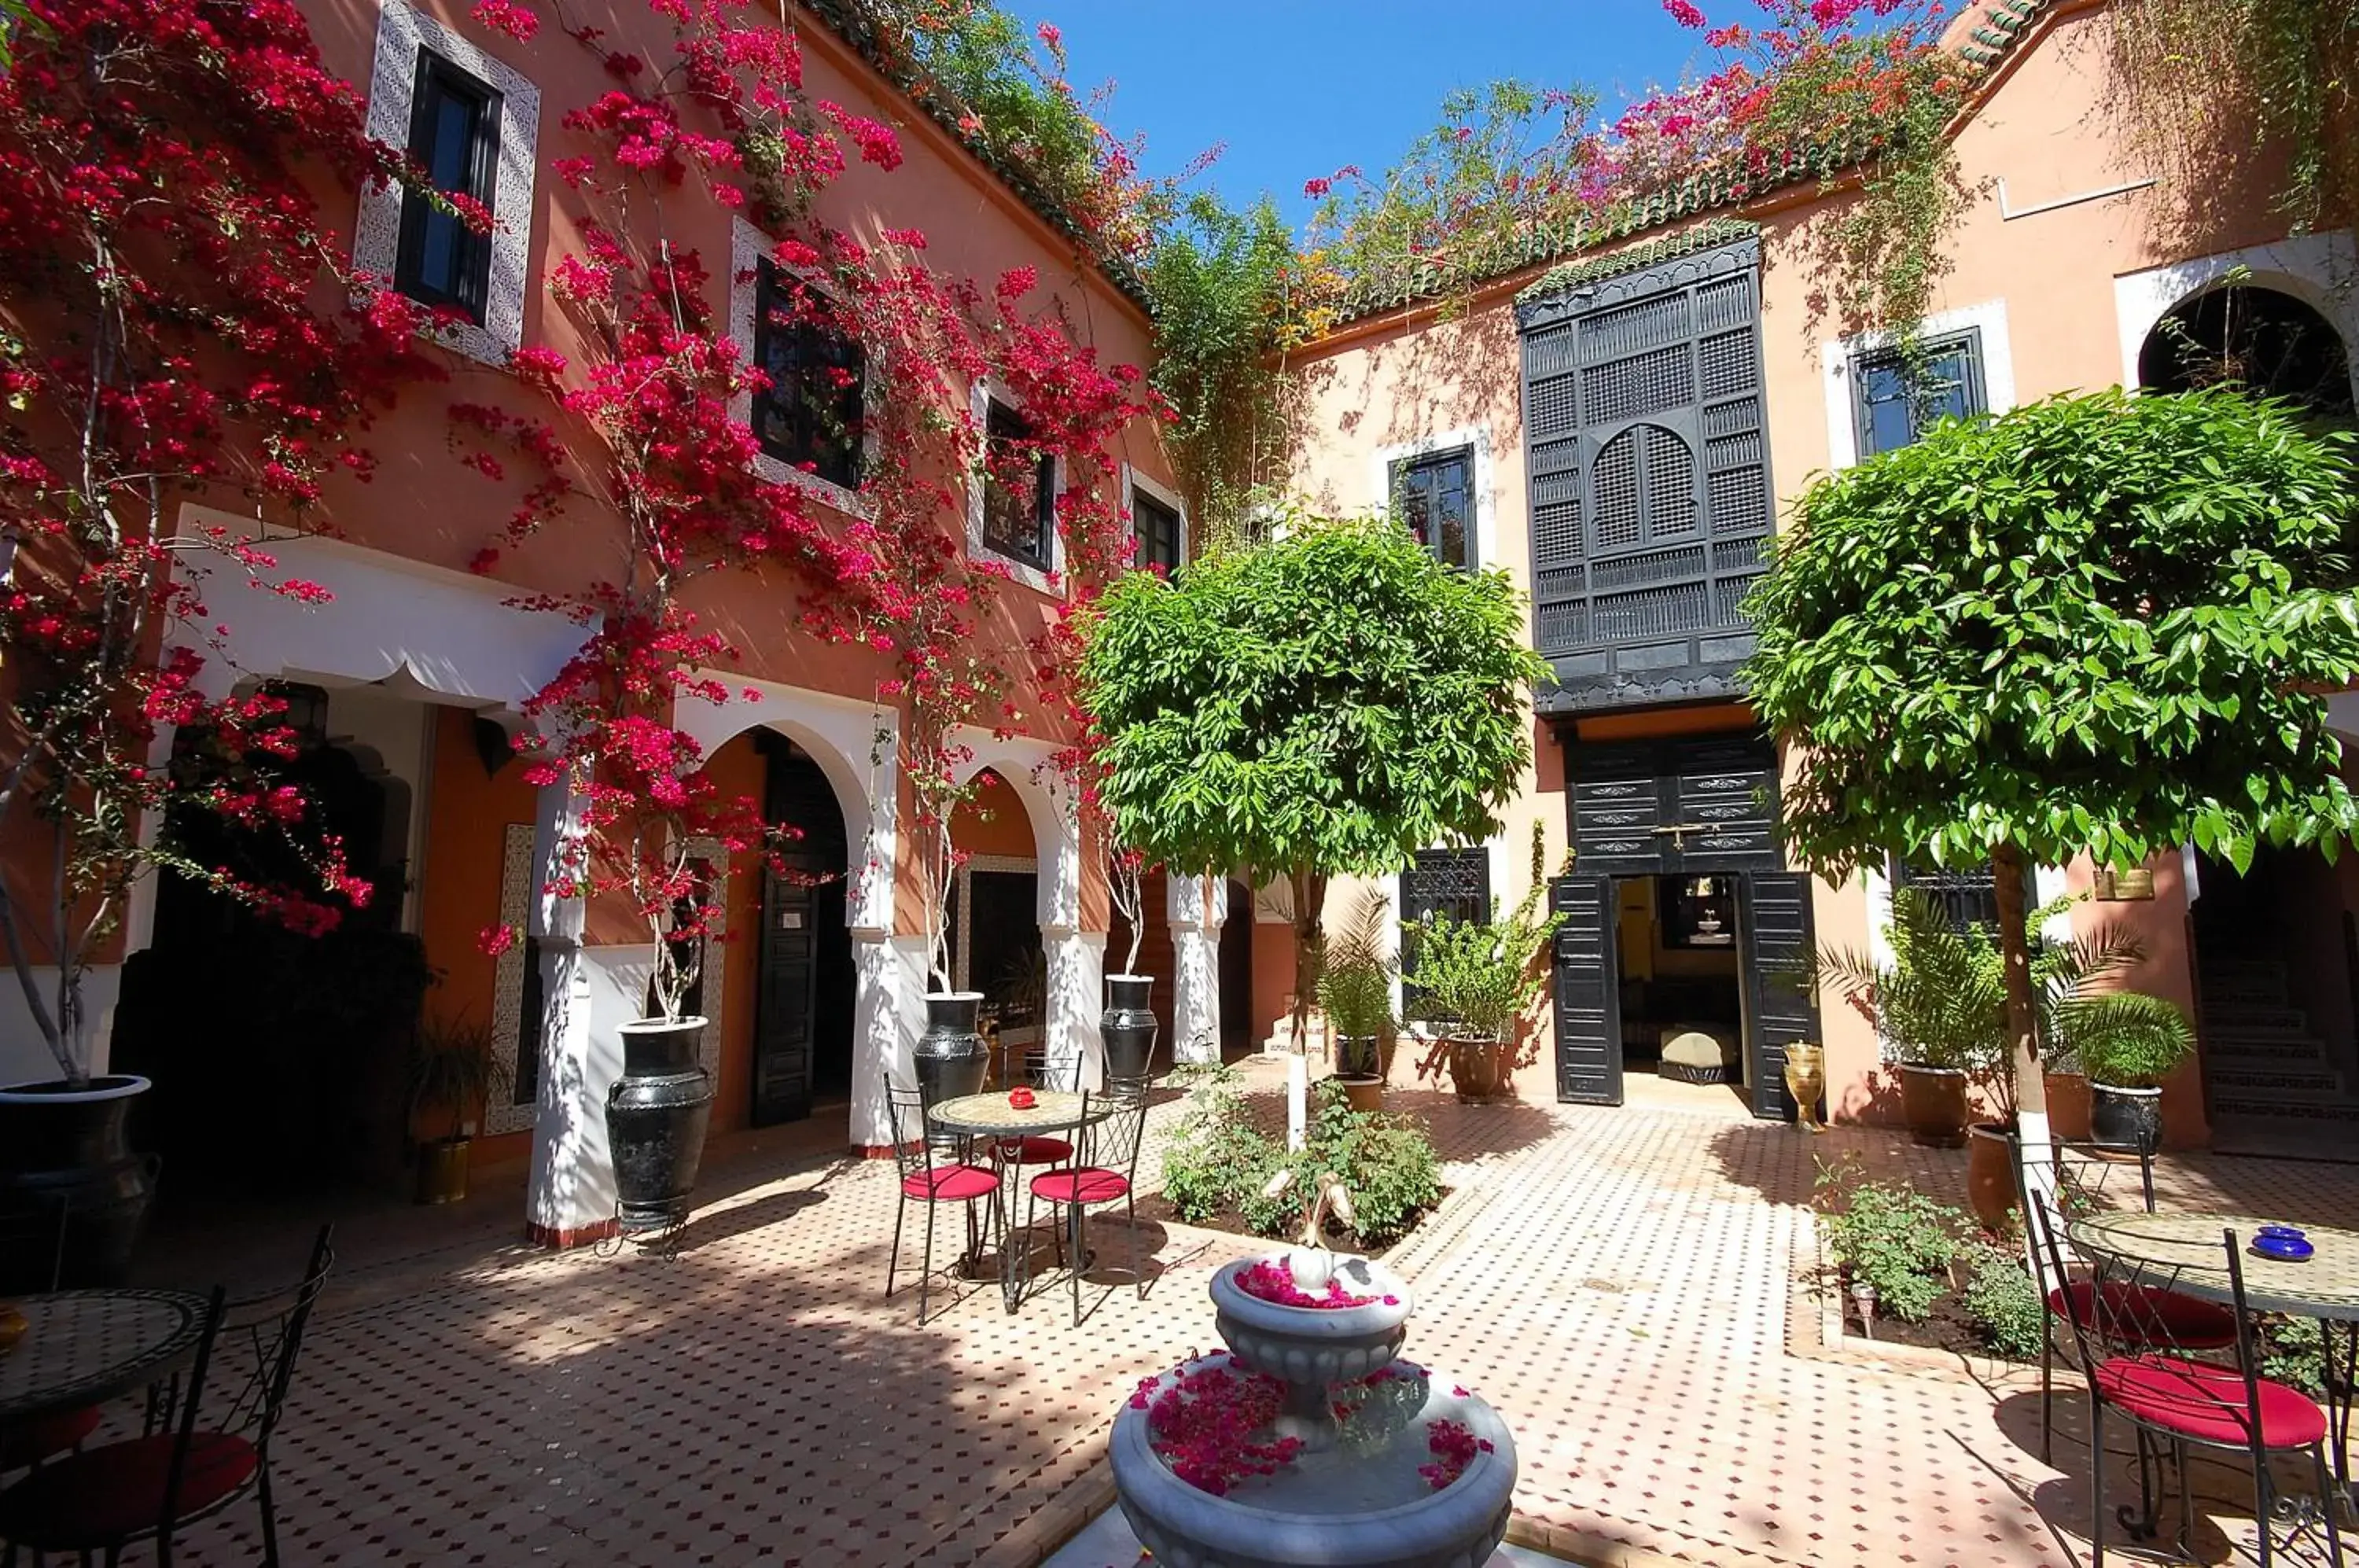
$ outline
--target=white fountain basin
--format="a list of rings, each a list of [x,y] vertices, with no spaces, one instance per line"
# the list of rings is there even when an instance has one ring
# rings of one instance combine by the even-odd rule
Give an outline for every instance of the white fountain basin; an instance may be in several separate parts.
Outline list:
[[[1245,1478],[1223,1497],[1202,1491],[1178,1477],[1152,1447],[1147,1405],[1181,1373],[1226,1363],[1218,1356],[1200,1358],[1163,1375],[1117,1417],[1110,1447],[1122,1510],[1141,1543],[1171,1568],[1478,1568],[1496,1552],[1507,1527],[1516,1468],[1512,1435],[1481,1399],[1456,1391],[1447,1377],[1401,1362],[1385,1385],[1423,1394],[1414,1409],[1396,1401],[1343,1423],[1343,1440],[1329,1450],[1304,1453],[1274,1475]],[[1487,1443],[1450,1485],[1435,1490],[1418,1469],[1436,1459],[1427,1441],[1430,1421],[1456,1420]],[[1333,1316],[1368,1309],[1277,1309],[1297,1315]]]

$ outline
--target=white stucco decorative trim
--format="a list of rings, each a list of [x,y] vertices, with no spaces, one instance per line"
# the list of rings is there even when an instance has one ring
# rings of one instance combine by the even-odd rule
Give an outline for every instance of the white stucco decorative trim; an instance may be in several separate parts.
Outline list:
[[[1980,334],[1985,411],[1995,415],[2014,408],[2017,397],[2005,300],[2001,299],[1930,314],[1919,323],[1919,335],[1930,338],[1977,329]],[[1857,357],[1893,347],[1895,333],[1880,331],[1854,334],[1821,344],[1821,369],[1828,423],[1830,470],[1841,470],[1855,464],[1859,459],[1851,365]]]
[[[1142,492],[1173,511],[1179,517],[1179,565],[1185,566],[1192,558],[1190,538],[1190,518],[1184,504],[1176,492],[1125,462],[1122,465],[1122,503],[1129,537],[1136,542],[1137,536],[1134,495]]]
[[[951,738],[967,756],[953,771],[952,785],[962,785],[987,768],[997,773],[1023,804],[1032,830],[1040,871],[1038,920],[1041,926],[1079,930],[1082,864],[1078,804],[1071,789],[1055,765],[1056,747],[1047,742],[1023,736],[999,737],[979,728],[961,725]]]
[[[732,700],[720,705],[690,692],[676,702],[673,723],[710,756],[732,737],[761,726],[788,736],[810,756],[828,779],[843,818],[847,850],[846,925],[889,932],[894,923],[894,870],[897,850],[897,720],[892,713],[858,700],[711,670],[698,670],[692,679],[715,681],[732,693]]]
[[[1388,514],[1392,501],[1392,469],[1400,462],[1460,448],[1472,448],[1476,569],[1492,569],[1501,564],[1496,532],[1496,492],[1491,439],[1486,424],[1464,427],[1377,449],[1370,457],[1370,503],[1374,510]]]
[[[1040,865],[1036,857],[975,855],[960,866],[956,877],[957,915],[953,939],[953,985],[960,990],[984,991],[989,1000],[984,982],[996,977],[974,977],[971,967],[972,945],[973,875],[977,871],[1032,875],[1038,877]],[[1042,1018],[1032,1025],[1002,1029],[1000,1037],[1003,1046],[1027,1046],[1041,1038],[1041,1028],[1047,1018],[1049,997],[1043,996]],[[1044,963],[1047,955],[1047,932],[1042,932]]]
[[[742,217],[733,215],[728,322],[731,338],[747,365],[754,363],[759,263],[770,257],[774,246],[770,237]],[[772,483],[793,485],[835,509],[865,519],[874,517],[874,501],[867,495],[783,462],[757,449],[753,466],[757,475]],[[881,452],[877,422],[883,393],[882,379],[875,372],[883,352],[878,344],[862,343],[866,367],[863,376],[863,400],[866,416],[863,432],[863,472],[874,471]],[[748,391],[731,400],[730,418],[742,424],[752,424],[752,395]],[[810,285],[826,291],[825,281],[807,273],[799,273]]]
[[[366,114],[367,134],[397,148],[408,146],[419,49],[432,52],[492,86],[500,93],[498,155],[492,207],[495,221],[483,324],[462,323],[434,334],[449,347],[483,363],[504,367],[521,341],[534,200],[539,100],[538,88],[520,72],[442,24],[416,11],[403,0],[381,0]],[[355,268],[390,280],[395,269],[403,202],[401,187],[386,181],[364,190],[355,229]]]
[[[485,1112],[485,1134],[509,1133],[531,1128],[537,1119],[538,1095],[522,1103],[514,1103],[516,1079],[522,1077],[522,1018],[527,985],[526,964],[527,942],[519,935],[495,961],[491,1023],[495,1058],[506,1062],[511,1077],[506,1097],[494,1096]],[[504,833],[499,922],[520,933],[527,929],[532,904],[536,830],[533,823],[509,824]]]
[[[2359,304],[2352,285],[2359,278],[2359,257],[2350,230],[2295,236],[2272,244],[2175,263],[2115,278],[2114,294],[2123,369],[2121,386],[2138,387],[2138,358],[2147,336],[2165,314],[2192,297],[2224,284],[2247,283],[2286,292],[2315,309],[2342,336],[2347,350],[2359,351]],[[2359,397],[2359,352],[2351,354],[2354,394]]]
[[[969,476],[966,533],[968,560],[1004,568],[1012,580],[1050,597],[1064,597],[1061,583],[1065,557],[1062,523],[1058,506],[1052,502],[1049,533],[1049,565],[1044,571],[990,549],[984,540],[984,474],[979,454],[976,466]],[[979,444],[987,442],[988,405],[995,399],[1020,412],[1024,404],[1015,391],[995,378],[982,377],[970,387],[970,410]],[[1052,495],[1060,499],[1068,479],[1062,455],[1052,456]]]

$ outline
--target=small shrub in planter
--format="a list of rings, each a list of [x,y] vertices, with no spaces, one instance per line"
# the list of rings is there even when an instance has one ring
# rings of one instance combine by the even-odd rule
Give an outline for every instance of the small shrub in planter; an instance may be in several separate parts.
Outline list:
[[[1963,1294],[1963,1304],[1987,1347],[1996,1356],[2014,1360],[2031,1360],[2038,1357],[2046,1327],[2046,1308],[2038,1288],[2020,1258],[1995,1247],[1983,1245],[1973,1253],[1970,1275]]]
[[[1191,1097],[1163,1152],[1163,1192],[1178,1217],[1186,1224],[1206,1224],[1234,1205],[1245,1171],[1273,1168],[1276,1160],[1268,1139],[1240,1114],[1239,1074],[1231,1067],[1216,1065],[1181,1070],[1196,1082]]]
[[[1864,1283],[1875,1287],[1878,1313],[1910,1323],[1923,1323],[1950,1288],[1950,1270],[1958,1255],[1966,1217],[1955,1208],[1934,1202],[1904,1183],[1862,1180],[1857,1165],[1847,1161],[1822,1168],[1817,1184],[1827,1225],[1830,1252],[1854,1285]],[[1845,1202],[1839,1211],[1825,1209],[1828,1199],[1839,1196]]]
[[[1442,1196],[1439,1159],[1423,1127],[1411,1120],[1353,1109],[1340,1083],[1321,1080],[1303,1150],[1291,1152],[1243,1116],[1233,1069],[1211,1069],[1164,1153],[1164,1192],[1180,1221],[1201,1225],[1234,1211],[1255,1234],[1293,1239],[1302,1217],[1299,1193],[1312,1191],[1322,1172],[1339,1176],[1352,1195],[1356,1240],[1363,1248],[1382,1247],[1401,1236]],[[1277,1197],[1266,1195],[1271,1178],[1282,1168],[1292,1168],[1296,1180]]]

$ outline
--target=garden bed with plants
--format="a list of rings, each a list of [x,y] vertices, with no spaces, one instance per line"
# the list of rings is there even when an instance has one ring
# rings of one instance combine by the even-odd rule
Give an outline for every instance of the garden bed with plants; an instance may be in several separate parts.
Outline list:
[[[1237,1070],[1223,1065],[1191,1074],[1190,1100],[1163,1152],[1161,1195],[1146,1205],[1153,1215],[1200,1227],[1297,1242],[1323,1173],[1333,1172],[1348,1194],[1348,1211],[1326,1215],[1321,1236],[1333,1250],[1373,1255],[1395,1245],[1438,1206],[1445,1194],[1438,1156],[1425,1129],[1411,1118],[1353,1110],[1340,1083],[1332,1079],[1315,1083],[1304,1149],[1289,1152],[1285,1144],[1281,1102],[1245,1094]]]

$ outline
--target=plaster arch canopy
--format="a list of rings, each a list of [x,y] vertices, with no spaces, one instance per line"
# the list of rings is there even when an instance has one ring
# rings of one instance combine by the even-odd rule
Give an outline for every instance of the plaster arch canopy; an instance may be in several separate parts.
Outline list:
[[[2170,264],[2116,277],[2114,289],[2124,387],[2140,386],[2140,358],[2150,335],[2166,316],[2203,294],[2226,288],[2257,288],[2283,293],[2317,311],[2342,338],[2352,370],[2354,399],[2359,399],[2359,248],[2349,230],[2289,237],[2275,243]]]
[[[897,851],[897,717],[890,711],[847,697],[701,669],[690,679],[715,682],[733,694],[723,704],[690,693],[677,702],[672,722],[710,757],[728,741],[752,729],[767,728],[791,738],[814,760],[828,779],[843,816],[847,847],[846,923],[856,931],[887,933],[894,928],[894,871]]]
[[[1082,930],[1082,851],[1077,798],[1055,767],[1056,747],[1045,741],[1021,736],[1000,736],[965,726],[951,738],[966,754],[952,771],[952,783],[963,785],[989,768],[1016,793],[1032,827],[1038,866],[1038,913],[1047,969],[1046,1046],[1052,1064],[1079,1062],[1081,1081],[1093,1089],[1103,1083],[1103,1047],[1096,1024],[1103,1004],[1105,931]]]

